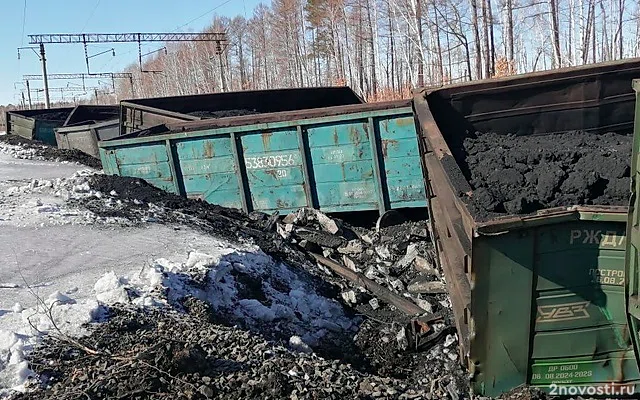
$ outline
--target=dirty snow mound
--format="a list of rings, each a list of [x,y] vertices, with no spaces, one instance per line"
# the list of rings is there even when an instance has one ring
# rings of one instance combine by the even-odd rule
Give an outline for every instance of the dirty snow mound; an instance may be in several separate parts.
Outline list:
[[[99,202],[108,205],[119,201],[89,187],[89,179],[99,173],[93,170],[83,169],[66,178],[44,179],[32,179],[27,181],[5,182],[0,182],[0,222],[6,222],[16,225],[27,225],[35,223],[45,223],[49,225],[84,224],[131,224],[129,220],[121,218],[97,215],[84,207],[78,207],[77,202],[81,199],[87,202]]]
[[[285,264],[275,261],[255,246],[236,247],[220,241],[218,246],[208,249],[208,253],[192,252],[182,264],[160,259],[143,268],[134,277],[119,277],[112,273],[106,274],[95,284],[96,298],[105,303],[131,303],[139,305],[151,305],[164,304],[179,308],[187,297],[191,297],[207,302],[215,314],[230,324],[235,324],[248,329],[263,329],[266,324],[270,327],[264,330],[266,337],[288,341],[290,336],[298,335],[305,344],[314,346],[327,335],[338,334],[348,331],[355,333],[357,322],[346,316],[341,305],[336,300],[327,298],[317,293],[312,282],[306,274],[295,270]]]
[[[291,343],[291,347],[306,353],[311,351],[311,347],[336,335],[353,335],[357,328],[358,320],[347,316],[338,302],[318,294],[306,274],[295,271],[283,263],[277,262],[254,246],[239,247],[220,241],[210,248],[207,253],[191,251],[183,262],[174,262],[164,259],[159,259],[125,276],[118,276],[113,272],[103,275],[94,285],[95,298],[77,301],[68,293],[54,292],[40,301],[39,306],[22,310],[22,306],[16,305],[15,311],[21,314],[24,328],[16,332],[0,331],[0,389],[24,390],[24,385],[33,373],[29,370],[25,356],[45,335],[64,340],[64,335],[81,336],[87,333],[86,324],[103,318],[106,307],[116,304],[125,304],[136,307],[195,312],[195,301],[207,305],[207,314],[200,317],[217,320],[231,326],[236,325],[258,333],[263,337]]]
[[[56,147],[48,145],[38,141],[34,141],[15,135],[0,135],[0,153],[7,154],[17,159],[36,160],[45,160],[66,163],[79,163],[95,169],[102,169],[101,161],[91,156],[76,149],[59,149]]]

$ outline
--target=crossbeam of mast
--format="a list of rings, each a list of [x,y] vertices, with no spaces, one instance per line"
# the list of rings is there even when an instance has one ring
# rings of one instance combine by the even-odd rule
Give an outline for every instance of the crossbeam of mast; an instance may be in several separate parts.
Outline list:
[[[30,44],[69,43],[100,43],[145,42],[171,42],[194,41],[209,41],[225,43],[228,40],[226,34],[222,32],[216,32],[212,33],[94,33],[72,34],[37,34],[29,35]]]

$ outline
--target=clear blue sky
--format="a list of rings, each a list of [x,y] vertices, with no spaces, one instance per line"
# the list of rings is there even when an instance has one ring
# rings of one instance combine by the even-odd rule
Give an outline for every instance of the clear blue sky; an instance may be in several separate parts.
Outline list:
[[[3,56],[0,62],[0,104],[18,103],[21,85],[16,83],[22,81],[23,74],[41,74],[41,65],[37,56],[29,49],[21,50],[21,60],[17,59],[17,47],[30,46],[27,35],[42,33],[82,33],[153,32],[197,32],[209,24],[215,14],[227,16],[245,15],[251,17],[254,7],[260,3],[270,4],[269,0],[26,0],[26,15],[24,0],[2,0],[2,18],[0,22],[0,52]],[[109,72],[118,71],[133,62],[137,62],[137,44],[105,43],[88,46],[89,56],[114,47],[116,55],[104,54],[90,59],[91,72]],[[83,44],[48,44],[46,50],[48,73],[75,73],[86,72]],[[162,47],[159,43],[143,44],[143,53]],[[50,87],[67,87],[67,81],[56,80],[48,82]],[[32,87],[42,87],[42,81],[32,83]],[[52,101],[57,97],[52,95]]]

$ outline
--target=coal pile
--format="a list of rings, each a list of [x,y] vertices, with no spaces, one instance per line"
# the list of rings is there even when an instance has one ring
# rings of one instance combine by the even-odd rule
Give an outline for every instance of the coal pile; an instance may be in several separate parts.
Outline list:
[[[89,155],[77,149],[60,149],[41,142],[36,140],[30,140],[17,135],[0,135],[0,142],[13,146],[18,146],[21,148],[15,151],[15,155],[19,158],[33,158],[51,161],[59,161],[76,162],[97,169],[102,169],[102,165],[100,160]]]
[[[95,326],[90,335],[72,341],[61,338],[49,338],[30,355],[30,363],[40,377],[40,382],[34,381],[29,392],[14,396],[14,400],[76,398],[179,399],[239,399],[366,398],[407,399],[428,398],[429,388],[417,387],[399,380],[360,372],[345,364],[321,358],[312,353],[294,351],[275,343],[266,341],[259,336],[248,331],[207,322],[198,316],[163,310],[132,308],[114,308],[107,322]]]
[[[257,110],[239,109],[233,109],[229,110],[209,111],[197,111],[186,113],[189,115],[202,118],[206,118],[210,119],[231,117],[260,114]]]
[[[473,189],[470,207],[476,218],[482,219],[501,214],[526,214],[547,208],[576,205],[626,205],[629,197],[630,168],[632,136],[613,133],[598,134],[581,132],[566,132],[568,133],[524,136],[479,133],[464,140],[463,148],[453,149],[456,158]]]
[[[31,116],[31,118],[38,120],[55,121],[65,121],[68,116],[70,112],[71,111],[51,111],[53,112],[49,112],[41,113]]]
[[[436,262],[433,248],[425,222],[396,221],[396,225],[365,228],[351,225],[345,221],[328,216],[316,210],[304,208],[287,215],[269,214],[254,212],[247,214],[237,210],[216,206],[199,200],[185,199],[160,190],[139,179],[95,174],[89,181],[90,188],[103,193],[99,199],[89,198],[82,200],[83,206],[100,216],[120,217],[133,221],[148,221],[189,226],[231,241],[250,240],[275,259],[308,272],[318,292],[329,298],[335,298],[363,320],[356,334],[330,336],[333,343],[321,343],[313,348],[315,353],[325,358],[347,363],[360,372],[391,379],[400,379],[406,384],[428,386],[432,392],[431,398],[441,398],[451,391],[466,393],[468,384],[457,353],[458,345],[451,313],[451,305]],[[421,328],[411,315],[407,314],[363,286],[361,281],[351,281],[316,261],[312,254],[322,255],[364,278],[377,284],[393,295],[413,304],[426,319]],[[269,333],[269,326],[261,334],[268,339],[278,339]],[[434,375],[442,378],[431,388]]]

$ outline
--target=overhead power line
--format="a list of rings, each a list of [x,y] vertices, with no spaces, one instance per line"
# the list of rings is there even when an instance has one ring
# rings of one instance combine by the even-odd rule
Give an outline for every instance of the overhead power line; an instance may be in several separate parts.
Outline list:
[[[21,39],[21,46],[25,45],[24,44],[24,36],[26,21],[27,4],[27,0],[24,0],[23,17],[23,21]]]
[[[96,4],[91,12],[82,29],[81,28],[81,32],[83,32],[93,16],[99,5],[101,0],[97,0]]]
[[[206,12],[195,18],[184,24],[177,27],[174,31],[174,32],[177,30],[189,25],[190,24],[207,15],[227,4],[231,2],[231,0],[228,0]]]

